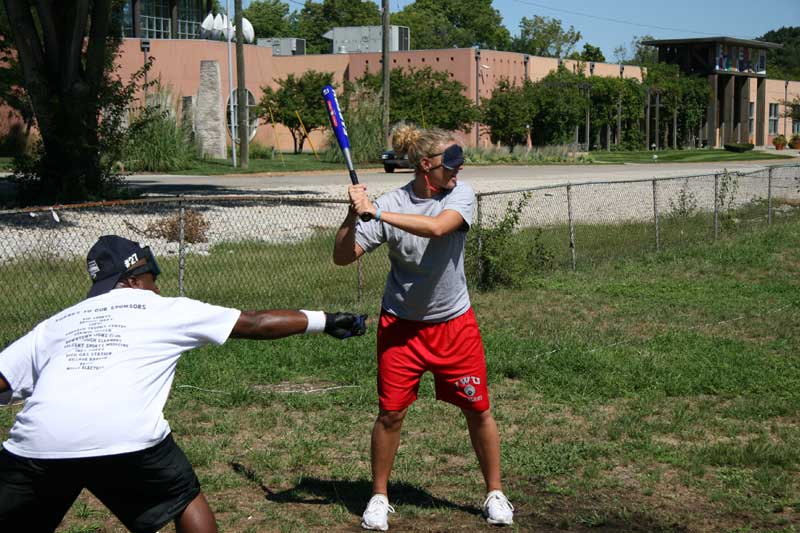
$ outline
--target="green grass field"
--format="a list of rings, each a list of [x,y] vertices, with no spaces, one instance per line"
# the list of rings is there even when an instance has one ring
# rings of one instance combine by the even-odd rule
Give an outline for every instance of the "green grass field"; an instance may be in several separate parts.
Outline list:
[[[649,235],[636,225],[591,233],[576,231],[587,259],[576,272],[560,269],[535,272],[515,288],[471,293],[486,345],[493,410],[501,431],[505,488],[516,508],[514,530],[632,531],[795,531],[800,520],[800,211],[795,208],[771,228],[754,223],[749,231],[725,232],[717,242],[708,241],[708,220],[684,221],[686,233],[697,237],[668,242],[661,254],[647,252]],[[247,307],[266,300],[297,307],[325,302],[369,311],[373,324],[367,336],[342,342],[323,336],[302,336],[271,342],[235,341],[190,352],[182,358],[166,413],[178,441],[194,464],[223,532],[356,530],[369,492],[369,435],[376,411],[374,325],[386,265],[380,256],[367,268],[362,304],[352,304],[355,268],[328,269],[329,240],[323,236],[310,252],[288,259],[289,251],[247,243],[230,246],[253,254],[241,268],[264,270],[262,283],[220,274],[231,249],[222,245],[192,267],[191,296]],[[479,515],[483,486],[462,418],[453,407],[434,401],[432,379],[427,375],[407,419],[389,491],[397,513],[391,516],[392,531],[490,530]],[[123,530],[98,501],[84,493],[59,530],[72,533]],[[642,240],[630,257],[612,258],[602,251],[616,240],[635,243]],[[173,259],[165,259],[164,293],[175,294]],[[302,295],[291,289],[305,270],[309,282],[322,288]],[[0,431],[6,432],[18,407],[0,409]],[[64,285],[59,273],[44,267],[55,286]],[[21,273],[2,268],[0,278],[20,279]],[[563,228],[553,228],[546,238],[563,238]],[[80,297],[81,287],[54,306]],[[1,326],[7,340],[10,325]]]
[[[648,163],[657,164],[661,162],[684,162],[688,163],[705,162],[747,161],[768,160],[779,160],[794,159],[792,155],[781,154],[759,151],[752,151],[737,153],[719,149],[707,149],[703,150],[661,150],[657,152],[649,151],[605,151],[599,150],[591,152],[592,159],[597,163],[612,163],[616,164],[627,163]],[[654,154],[658,156],[656,160],[652,159]]]

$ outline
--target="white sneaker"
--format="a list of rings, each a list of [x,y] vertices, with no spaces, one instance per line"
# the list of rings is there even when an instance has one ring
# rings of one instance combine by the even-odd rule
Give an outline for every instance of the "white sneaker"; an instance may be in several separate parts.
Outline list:
[[[513,507],[505,495],[499,490],[495,490],[488,493],[483,505],[483,513],[486,518],[488,523],[494,525],[513,525]]]
[[[394,508],[390,505],[387,497],[382,494],[375,494],[369,501],[367,507],[362,516],[362,521],[361,525],[363,529],[383,531],[388,531],[388,513],[395,513]]]

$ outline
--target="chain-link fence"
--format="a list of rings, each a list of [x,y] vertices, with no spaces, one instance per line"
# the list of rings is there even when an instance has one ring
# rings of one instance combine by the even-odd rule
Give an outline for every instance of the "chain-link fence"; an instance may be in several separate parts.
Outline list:
[[[800,214],[800,164],[745,172],[724,172],[715,174],[620,181],[592,182],[478,194],[478,230],[474,238],[482,239],[480,228],[491,237],[491,228],[501,226],[512,212],[519,216],[515,228],[537,248],[530,258],[533,263],[574,269],[610,260],[704,240],[712,240],[725,234],[782,220],[791,214]],[[484,272],[478,267],[473,274],[479,278]],[[476,248],[479,256],[485,244],[480,242]]]
[[[157,198],[0,212],[0,279],[7,288],[1,319],[0,342],[7,343],[44,318],[84,298],[89,286],[84,257],[92,244],[103,234],[116,234],[151,245],[164,271],[158,282],[163,294],[185,296],[244,309],[267,308],[338,307],[370,312],[376,311],[389,266],[385,246],[346,269],[332,265],[333,238],[346,213],[345,201],[331,198],[303,199],[260,195],[256,196]],[[516,210],[518,218],[510,230],[527,250],[522,268],[582,268],[592,264],[715,237],[745,228],[777,222],[800,211],[800,164],[743,173],[565,185],[478,194],[475,230],[470,232],[471,250],[484,251],[493,229]],[[470,270],[471,282],[480,284],[483,269]]]

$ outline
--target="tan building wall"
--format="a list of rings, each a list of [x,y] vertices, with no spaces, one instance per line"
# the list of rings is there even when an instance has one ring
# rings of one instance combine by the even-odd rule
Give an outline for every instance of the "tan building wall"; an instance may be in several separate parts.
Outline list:
[[[391,53],[391,67],[431,68],[437,71],[447,72],[451,79],[461,82],[465,86],[464,95],[473,101],[490,97],[493,90],[501,79],[507,79],[516,84],[521,84],[524,79],[538,81],[557,68],[560,60],[508,52],[481,50],[466,48],[419,50]],[[381,53],[336,54],[272,57],[272,48],[245,45],[245,61],[248,90],[259,100],[262,86],[278,87],[275,80],[284,78],[289,72],[298,75],[310,69],[333,73],[337,85],[346,79],[355,80],[367,72],[377,73],[381,71]],[[159,78],[163,85],[169,87],[176,97],[196,95],[199,87],[200,61],[205,60],[219,61],[222,78],[223,102],[231,90],[228,84],[228,51],[226,43],[206,40],[152,40],[149,54],[155,58],[149,79]],[[126,81],[144,62],[139,39],[125,39],[121,47],[118,72]],[[293,146],[289,131],[280,125],[274,130],[268,122],[262,121],[255,139],[265,145],[277,145],[283,150],[290,150]],[[766,80],[767,99],[766,114],[770,103],[782,102],[784,97],[784,82],[779,80]],[[620,66],[615,64],[595,63],[594,74],[604,76],[620,76]],[[621,76],[642,80],[642,68],[626,64]],[[574,71],[581,69],[589,75],[590,63],[564,60],[565,67]],[[476,129],[471,132],[457,135],[463,142],[474,145],[476,141]],[[10,122],[4,109],[0,109],[0,133],[8,128]],[[800,82],[790,82],[789,99],[800,94]],[[312,141],[319,150],[324,139],[324,133],[312,133]],[[750,83],[750,101],[756,102],[756,79]],[[233,72],[234,85],[236,80],[235,52],[232,46]],[[778,133],[783,133],[784,118],[779,119]],[[792,125],[789,119],[785,130],[791,135]],[[481,143],[489,138],[482,129]],[[763,127],[768,131],[767,116]]]
[[[793,125],[790,117],[783,116],[789,109],[782,104],[785,100],[785,95],[789,95],[786,99],[790,102],[795,98],[800,98],[800,81],[790,81],[785,92],[785,81],[766,79],[766,100],[767,102],[765,114],[768,116],[764,119],[768,121],[769,103],[779,103],[778,107],[779,117],[777,127],[777,134],[786,134],[787,140],[791,138]],[[768,122],[764,127],[767,134],[767,142],[771,143],[775,135],[769,133]]]

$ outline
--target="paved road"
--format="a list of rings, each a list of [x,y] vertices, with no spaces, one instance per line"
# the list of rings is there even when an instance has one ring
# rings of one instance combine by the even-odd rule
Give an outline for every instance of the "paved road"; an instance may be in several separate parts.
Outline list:
[[[722,171],[755,170],[777,162],[776,160],[720,163],[667,163],[608,165],[481,166],[465,168],[459,176],[481,192],[494,189],[510,189],[572,182],[607,181],[688,175],[709,174]],[[268,175],[208,176],[138,175],[128,177],[126,181],[131,186],[152,194],[232,194],[239,193],[316,194],[327,192],[343,191],[348,182],[346,171],[342,168],[342,172],[274,173]],[[412,177],[410,171],[400,170],[391,174],[376,169],[359,171],[359,176],[362,182],[372,187],[372,192],[379,192],[407,182]]]
[[[722,171],[753,170],[773,164],[783,164],[800,163],[800,157],[792,160],[780,161],[774,160],[719,163],[676,163],[509,166],[484,166],[466,167],[460,174],[461,179],[468,182],[479,192],[483,192],[568,183],[608,181],[689,175],[710,174]],[[148,194],[163,195],[190,194],[258,194],[342,195],[349,181],[344,167],[341,172],[331,171],[214,176],[136,175],[127,177],[126,183]],[[403,184],[413,178],[409,170],[401,170],[390,174],[378,169],[359,170],[360,181],[367,184],[371,193],[376,194]],[[0,192],[12,186],[7,180],[0,179]]]

